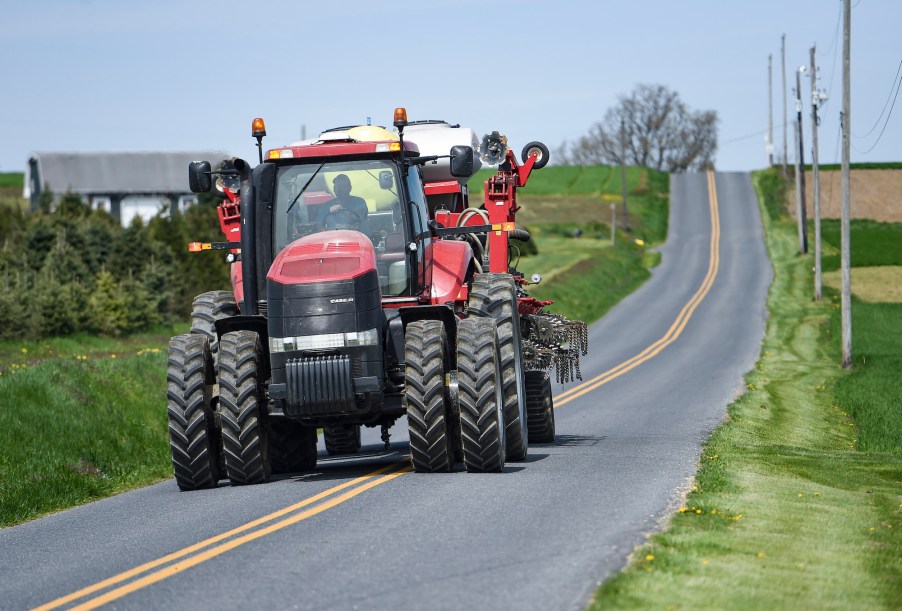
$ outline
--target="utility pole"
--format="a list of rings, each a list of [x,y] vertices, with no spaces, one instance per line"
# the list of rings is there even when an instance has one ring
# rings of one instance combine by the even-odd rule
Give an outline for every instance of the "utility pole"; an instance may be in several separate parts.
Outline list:
[[[801,66],[796,72],[796,83],[797,137],[798,141],[796,167],[797,212],[800,247],[801,254],[807,254],[808,250],[807,229],[807,214],[805,196],[804,149],[802,118],[802,109],[800,75],[802,71],[806,70],[805,66]]]
[[[627,183],[626,160],[626,138],[625,119],[621,117],[620,144],[620,153],[621,193],[621,224],[625,231],[629,229],[627,213]]]
[[[818,110],[821,99],[821,94],[817,88],[816,45],[810,48],[811,106],[812,147],[814,202],[815,260],[815,300],[820,302],[822,295],[821,233],[820,198],[819,163],[818,138],[818,125],[819,121]]]
[[[843,82],[842,105],[842,169],[841,190],[842,194],[841,231],[841,276],[842,280],[841,301],[841,321],[842,367],[847,369],[852,367],[852,331],[850,277],[850,113],[850,42],[851,0],[843,0]]]
[[[773,167],[774,158],[773,154],[774,150],[773,137],[773,120],[772,77],[772,54],[769,54],[768,59],[768,101],[769,105],[768,126],[768,132],[766,150],[768,157],[768,167]]]
[[[788,147],[787,138],[787,128],[788,124],[787,105],[786,71],[785,62],[785,34],[783,34],[781,40],[782,83],[783,95],[783,153],[782,164],[783,176],[786,177],[787,173]]]

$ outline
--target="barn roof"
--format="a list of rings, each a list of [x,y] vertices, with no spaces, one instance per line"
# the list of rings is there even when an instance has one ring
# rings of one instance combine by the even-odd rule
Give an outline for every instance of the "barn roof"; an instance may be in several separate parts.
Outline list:
[[[76,153],[44,152],[34,153],[30,159],[37,162],[42,188],[48,188],[57,193],[71,192],[85,194],[103,194],[107,193],[134,194],[188,193],[188,163],[197,160],[208,160],[214,165],[229,156],[222,151],[189,151],[184,152],[110,152],[96,153],[80,152]],[[27,188],[31,181],[26,181]]]

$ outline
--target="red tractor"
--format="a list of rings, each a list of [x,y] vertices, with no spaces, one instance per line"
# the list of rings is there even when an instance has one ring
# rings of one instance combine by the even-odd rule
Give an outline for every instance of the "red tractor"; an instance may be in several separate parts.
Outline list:
[[[387,449],[391,425],[407,416],[411,462],[416,472],[448,472],[461,460],[469,472],[499,472],[507,460],[525,460],[529,442],[552,442],[555,433],[549,369],[556,368],[560,382],[579,375],[578,359],[587,349],[586,325],[543,312],[548,303],[526,296],[524,277],[510,266],[513,248],[508,239],[530,239],[515,222],[517,189],[525,185],[532,170],[548,163],[548,149],[540,143],[527,144],[520,164],[496,131],[480,144],[471,130],[434,121],[408,122],[404,108],[393,116],[397,134],[373,125],[328,130],[315,139],[269,150],[263,157],[264,121],[255,118],[252,131],[261,154],[259,166],[235,158],[213,172],[210,162],[193,162],[189,169],[191,190],[202,193],[215,188],[224,198],[218,210],[226,242],[190,245],[190,250],[228,250],[234,290],[206,293],[195,299],[191,333],[172,338],[169,349],[168,406],[171,449],[176,481],[182,490],[214,487],[222,475],[235,484],[265,483],[273,472],[309,471],[317,462],[317,428],[323,428],[327,450],[334,455],[358,451],[361,426],[380,426]],[[470,209],[466,183],[483,161],[500,166],[485,184],[485,205]]]

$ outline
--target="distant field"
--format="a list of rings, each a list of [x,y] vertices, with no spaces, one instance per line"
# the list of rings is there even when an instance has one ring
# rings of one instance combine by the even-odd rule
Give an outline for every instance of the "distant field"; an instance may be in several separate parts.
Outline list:
[[[851,262],[852,267],[864,267],[888,265],[902,265],[902,223],[887,223],[855,218],[850,224]],[[823,219],[822,224],[822,238],[823,248],[822,263],[824,271],[838,270],[840,266],[840,221],[832,219]],[[813,227],[809,231],[809,240],[813,242]]]
[[[0,198],[9,199],[17,199],[21,198],[24,181],[24,175],[21,173],[0,173]]]
[[[857,166],[852,170],[850,177],[851,202],[850,207],[852,219],[866,219],[889,222],[902,222],[902,164],[875,164],[886,167],[882,169],[874,169],[870,166],[865,167]],[[841,213],[841,172],[822,166],[820,174],[821,214],[823,218],[839,218]],[[809,219],[814,217],[813,180],[812,175],[809,171],[806,175],[806,207]],[[794,184],[790,184],[786,201],[791,216],[795,219],[795,193]]]
[[[888,265],[875,267],[856,267],[851,274],[851,290],[853,295],[861,301],[867,303],[893,303],[902,304],[902,265]],[[839,269],[825,272],[823,276],[823,284],[838,291],[842,288],[841,273]]]
[[[532,173],[522,193],[532,196],[541,195],[590,195],[617,194],[619,202],[620,186],[620,169],[609,166],[548,166]],[[472,177],[468,184],[472,193],[481,195],[484,181],[496,172],[493,168],[483,168]],[[627,167],[627,188],[631,191],[640,188],[643,177],[648,172],[645,168]]]
[[[21,189],[24,184],[24,174],[19,172],[19,173],[14,172],[12,173],[0,173],[0,188],[16,188]]]

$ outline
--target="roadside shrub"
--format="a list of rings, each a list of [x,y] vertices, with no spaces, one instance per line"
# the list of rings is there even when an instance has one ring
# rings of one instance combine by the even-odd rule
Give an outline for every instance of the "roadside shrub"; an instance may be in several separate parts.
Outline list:
[[[50,196],[35,214],[26,214],[27,206],[24,200],[0,201],[0,339],[38,338],[84,332],[116,336],[143,330],[154,324],[187,319],[195,295],[206,291],[230,288],[229,269],[222,258],[210,253],[192,254],[186,250],[189,241],[216,241],[221,239],[215,205],[211,200],[190,208],[184,215],[158,216],[145,225],[139,218],[124,228],[106,212],[93,210],[76,195],[65,194],[53,208]]]

